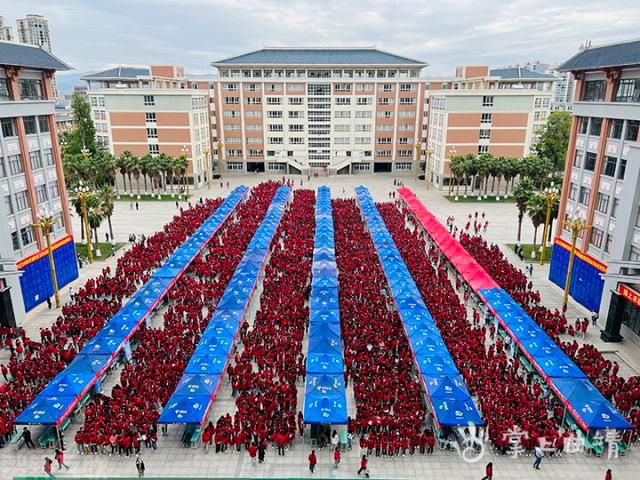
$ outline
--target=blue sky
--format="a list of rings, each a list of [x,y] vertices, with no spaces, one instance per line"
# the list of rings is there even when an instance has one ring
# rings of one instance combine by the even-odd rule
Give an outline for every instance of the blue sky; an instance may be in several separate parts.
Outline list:
[[[353,0],[347,1],[319,0],[102,0],[4,1],[1,12],[7,25],[15,25],[15,19],[29,13],[40,13],[49,18],[54,53],[76,69],[75,75],[119,64],[147,65],[153,63],[176,63],[185,65],[188,74],[211,75],[213,71],[209,62],[268,46],[372,46],[430,63],[424,74],[431,76],[451,75],[458,64],[486,64],[504,66],[528,61],[561,62],[575,53],[579,45],[588,40],[598,44],[638,37],[637,20],[640,16],[640,2],[636,0],[454,0]]]

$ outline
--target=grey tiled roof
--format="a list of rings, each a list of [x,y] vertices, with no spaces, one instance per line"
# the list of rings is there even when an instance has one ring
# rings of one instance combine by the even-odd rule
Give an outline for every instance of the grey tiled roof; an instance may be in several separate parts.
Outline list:
[[[589,48],[578,53],[561,65],[558,69],[560,71],[576,71],[593,70],[610,67],[640,65],[640,40],[598,47]]]
[[[71,67],[63,62],[53,55],[42,48],[14,42],[0,41],[0,65],[27,67],[48,70],[55,70],[62,71],[71,69]]]
[[[113,79],[115,78],[126,79],[135,79],[141,76],[150,76],[150,69],[148,68],[132,67],[120,66],[92,74],[86,75],[81,78],[84,80]]]
[[[529,69],[518,67],[511,68],[507,68],[495,69],[490,70],[490,76],[499,77],[503,79],[509,80],[516,79],[545,79],[552,80],[556,78],[554,76],[534,71]]]
[[[260,50],[216,62],[212,65],[226,64],[233,65],[249,64],[268,65],[401,65],[426,66],[426,63],[377,50],[372,48],[324,49],[265,48]]]

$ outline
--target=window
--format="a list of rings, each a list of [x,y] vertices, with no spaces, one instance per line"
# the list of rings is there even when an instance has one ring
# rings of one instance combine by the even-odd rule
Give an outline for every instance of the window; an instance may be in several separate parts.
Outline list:
[[[35,188],[36,195],[37,201],[40,204],[45,202],[48,200],[47,191],[46,185],[40,185]]]
[[[360,145],[364,145],[369,144],[371,143],[371,139],[368,137],[356,137],[355,140],[355,144]]]
[[[13,137],[17,136],[15,118],[1,118],[0,122],[2,130],[2,136],[5,138]]]
[[[0,78],[0,101],[8,101],[12,100],[11,95],[9,88],[9,84],[7,79],[4,78]]]
[[[601,132],[602,122],[602,118],[594,117],[592,117],[590,125],[589,134],[595,136],[599,136]]]
[[[43,152],[44,162],[46,166],[53,166],[54,164],[54,159],[53,154],[51,149],[44,149]]]
[[[41,80],[33,79],[19,79],[20,96],[22,100],[39,100],[43,99],[43,95],[42,84]]]
[[[414,98],[400,98],[400,105],[413,105],[416,103],[416,99]]]
[[[575,153],[573,165],[575,167],[580,168],[582,164],[583,156],[583,152],[578,150],[576,150]]]
[[[246,100],[247,105],[261,105],[261,98],[259,97],[247,97]]]
[[[283,125],[281,124],[272,124],[268,126],[269,128],[269,132],[282,132],[283,130]]]
[[[596,210],[601,213],[606,214],[607,214],[609,205],[609,199],[610,199],[609,195],[600,192],[599,191],[597,195]]]
[[[377,103],[379,104],[377,105],[390,105],[394,104],[393,99],[384,97],[385,98],[379,98]]]
[[[29,153],[30,163],[33,170],[42,168],[43,164],[42,163],[42,159],[40,151],[34,151]]]
[[[289,139],[289,143],[292,144],[301,145],[305,143],[303,137],[292,137]]]
[[[588,205],[589,202],[591,189],[589,187],[581,186],[580,189],[579,200],[578,200],[580,204],[584,205]]]
[[[478,154],[487,153],[489,152],[489,146],[487,145],[479,145],[478,148]]]
[[[155,99],[153,95],[144,95],[143,98],[143,102],[145,106],[154,106],[155,104]]]
[[[38,133],[36,118],[37,117],[31,116],[25,116],[24,118],[23,116],[23,121],[25,130],[25,134],[29,135]]]
[[[594,171],[596,162],[597,156],[595,153],[591,152],[587,152],[585,161],[584,165],[584,169],[588,171]]]
[[[409,143],[409,139],[406,137],[400,137],[402,138],[398,138],[398,144],[403,145],[408,145]]]
[[[267,105],[281,105],[282,103],[282,98],[280,97],[267,97]]]
[[[620,159],[619,168],[618,167],[617,178],[619,180],[624,180],[625,175],[626,171],[626,167],[627,161],[624,159]]]
[[[612,245],[613,239],[613,235],[609,233],[607,233],[605,238],[604,251],[606,253],[610,253]]]
[[[248,118],[261,118],[262,116],[262,112],[257,110],[250,110],[245,112],[245,116]]]
[[[362,106],[368,105],[372,105],[373,102],[371,97],[358,97],[357,100],[357,105]]]
[[[609,215],[613,218],[616,218],[617,212],[617,210],[619,206],[619,200],[618,198],[614,198],[613,204],[612,206],[611,215]]]
[[[237,105],[241,102],[240,101],[239,97],[224,97],[224,103],[227,105]]]
[[[53,183],[49,185],[49,196],[52,200],[59,197],[60,196],[58,187],[57,183]]]
[[[602,174],[609,177],[614,177],[616,172],[617,160],[615,157],[607,156],[606,155],[602,170]]]
[[[492,96],[483,96],[482,105],[484,107],[490,107],[494,105],[494,97]]]
[[[372,129],[372,125],[370,124],[356,124],[355,127],[355,131],[358,132],[370,132]]]
[[[380,137],[382,138],[377,138],[377,143],[378,145],[382,145],[391,144],[391,138],[387,137]]]
[[[149,144],[148,147],[149,154],[153,155],[155,154],[159,154],[159,145],[157,144]]]
[[[411,84],[400,84],[400,92],[411,92],[415,91],[415,85]]]
[[[15,196],[16,202],[17,211],[22,211],[27,209],[28,207],[27,191],[20,191],[20,192],[16,192]]]
[[[9,215],[14,213],[13,205],[11,200],[11,196],[10,195],[6,195],[4,198],[4,201],[6,212]]]
[[[393,85],[391,84],[383,84],[382,87],[382,91],[385,92],[392,92],[393,90]]]
[[[610,121],[608,137],[614,139],[619,139],[622,137],[622,133],[624,121],[620,119],[614,119]]]
[[[636,103],[640,102],[640,78],[635,79],[625,79],[619,80],[615,100],[617,102],[632,102]]]
[[[269,110],[271,111],[267,111],[267,118],[275,119],[279,119],[282,118],[282,111],[273,111]]]
[[[38,125],[40,133],[45,133],[49,132],[49,124],[48,117],[46,116],[38,116]]]
[[[334,125],[334,131],[337,132],[349,132],[350,130],[350,125],[348,124],[338,124]]]
[[[158,135],[157,128],[148,128],[146,129],[147,133],[147,137],[150,138],[158,138]]]
[[[226,83],[224,86],[224,90],[227,91],[235,92],[238,91],[239,88],[237,83]]]
[[[355,114],[355,118],[364,118],[368,119],[372,118],[372,112],[370,111],[356,111]]]
[[[625,134],[625,140],[629,141],[638,142],[638,135],[640,127],[640,121],[636,120],[630,120],[627,122],[627,126]]]
[[[21,153],[16,155],[11,155],[7,157],[9,166],[10,175],[15,175],[23,173],[23,168],[22,164]]]
[[[350,141],[349,137],[335,137],[334,140],[334,144],[337,145],[346,145],[350,143]]]
[[[479,138],[482,139],[489,139],[490,137],[490,129],[480,129]]]
[[[301,97],[291,97],[293,98],[288,98],[288,104],[291,105],[303,105],[304,99]]]
[[[584,85],[584,92],[582,100],[585,101],[604,101],[606,89],[606,80],[594,80],[592,81],[586,81]]]
[[[393,117],[393,112],[389,111],[378,111],[377,113],[377,117],[380,118],[384,118],[389,119]]]
[[[289,127],[289,132],[303,132],[304,130],[304,125],[300,124],[290,124]]]
[[[145,121],[148,123],[155,123],[156,121],[156,113],[154,112],[145,112]]]
[[[568,195],[570,200],[574,200],[575,201],[578,188],[576,184],[572,183],[570,185],[569,193]]]
[[[283,138],[281,137],[272,137],[268,139],[268,143],[273,145],[274,144],[283,144]]]
[[[590,243],[591,244],[597,248],[601,248],[603,240],[604,235],[603,231],[597,228],[593,227],[591,232],[591,236]]]
[[[581,117],[580,120],[579,129],[579,133],[582,134],[586,134],[588,130],[588,125],[589,121],[588,117]]]
[[[481,118],[481,122],[484,123],[491,123],[492,121],[492,113],[482,113]]]
[[[629,261],[633,261],[636,262],[640,261],[640,249],[636,247],[632,246],[631,246],[629,254]]]
[[[334,89],[335,92],[350,92],[351,90],[351,85],[349,84],[335,84]]]
[[[14,252],[20,249],[20,246],[18,233],[19,232],[15,231],[11,233],[11,234]]]
[[[339,97],[335,99],[335,103],[336,105],[345,106],[351,105],[351,98],[347,97]]]
[[[246,141],[248,145],[249,144],[258,144],[262,143],[262,138],[260,137],[247,137]]]
[[[23,246],[26,246],[34,242],[32,228],[33,227],[29,226],[21,229],[20,230],[20,234]]]

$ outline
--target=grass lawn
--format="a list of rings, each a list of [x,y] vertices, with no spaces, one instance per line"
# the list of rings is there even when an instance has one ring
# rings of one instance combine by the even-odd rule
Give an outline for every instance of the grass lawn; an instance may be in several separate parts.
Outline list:
[[[468,195],[466,199],[462,193],[458,197],[457,202],[455,199],[455,194],[450,196],[448,195],[444,196],[451,202],[456,203],[515,203],[515,198],[512,196],[508,197],[500,196],[500,200],[496,200],[497,196],[488,195],[486,199],[478,200],[477,195]]]
[[[121,193],[118,199],[116,195],[116,201],[126,202],[137,201],[168,201],[185,200],[193,195],[188,196],[185,194],[179,194],[176,192],[172,197],[172,193],[161,193],[159,198],[155,195],[140,193],[140,200],[135,193],[131,194],[127,193]]]
[[[94,260],[101,261],[106,259],[110,256],[111,252],[111,243],[101,242],[100,245],[101,255],[96,257],[95,252],[95,246],[96,245],[92,244],[94,252]],[[75,245],[76,251],[82,258],[84,263],[86,263],[88,258],[87,251],[87,244],[77,243]],[[126,244],[122,242],[118,242],[115,246],[116,251],[123,247]]]
[[[536,258],[532,259],[531,255],[533,247],[533,244],[522,244],[523,250],[524,261],[529,262],[534,261],[539,263],[540,257],[540,244],[536,245]],[[552,247],[548,242],[545,252],[545,264],[551,262]],[[511,250],[515,251],[515,244],[506,244]]]

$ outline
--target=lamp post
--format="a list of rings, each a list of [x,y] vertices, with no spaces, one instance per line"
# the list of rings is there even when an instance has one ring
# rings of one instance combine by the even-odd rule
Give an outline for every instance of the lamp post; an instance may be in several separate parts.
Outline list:
[[[84,227],[87,241],[87,248],[88,260],[91,265],[93,262],[93,256],[91,238],[91,232],[89,227],[88,214],[87,203],[87,199],[93,195],[89,187],[81,183],[79,186],[75,187],[74,191],[78,199],[80,200],[82,208],[82,214],[84,223]]]
[[[451,157],[457,155],[457,151],[456,146],[453,146],[449,149],[448,158],[450,162]],[[459,201],[459,198],[457,193],[459,189],[458,185],[459,185],[458,181],[458,177],[454,175],[456,183],[456,194],[454,198],[455,202]],[[444,167],[443,169],[443,179],[444,177]],[[451,182],[451,176],[448,181]],[[464,195],[464,198],[466,198],[466,195]]]
[[[187,199],[189,196],[189,182],[187,179],[187,174],[188,170],[189,160],[188,153],[189,155],[190,151],[187,145],[183,145],[181,149],[182,154],[187,160],[187,164],[185,168],[184,183],[185,183],[186,193]]]
[[[419,173],[420,153],[421,144],[420,144],[418,139],[416,139],[414,147],[415,149],[415,163],[416,167],[415,168],[416,178],[416,182],[418,181]]]
[[[547,209],[546,212],[546,217],[543,232],[543,238],[541,246],[541,250],[540,265],[544,264],[546,249],[547,238],[548,228],[550,228],[551,214],[554,204],[558,200],[559,196],[559,192],[552,182],[550,187],[545,188],[542,194],[546,202]]]
[[[574,261],[577,239],[582,231],[590,227],[585,220],[576,216],[570,220],[564,221],[564,225],[571,231],[572,238],[570,255],[567,272],[563,302],[563,307],[566,307],[568,302],[569,290],[571,282],[573,265]]]
[[[211,186],[211,175],[212,177],[209,167],[209,156],[210,150],[207,146],[203,151],[205,158],[205,176],[207,183],[207,189],[210,190]]]
[[[433,148],[429,147],[426,152],[425,178],[426,182],[426,189],[428,190],[430,189],[431,177],[431,170],[430,166],[431,162],[431,158],[434,152]]]
[[[223,150],[224,144],[220,141],[218,141],[217,143],[218,151],[217,149],[218,155],[217,154],[218,160],[218,164],[220,176],[220,179],[224,178],[223,177],[223,164],[224,166],[223,159]]]
[[[50,235],[53,227],[57,222],[55,218],[49,214],[48,210],[43,210],[37,220],[31,226],[35,229],[40,228],[45,238],[47,247],[47,251],[50,267],[51,278],[53,286],[55,303],[56,310],[61,307],[57,277],[51,245]]]

